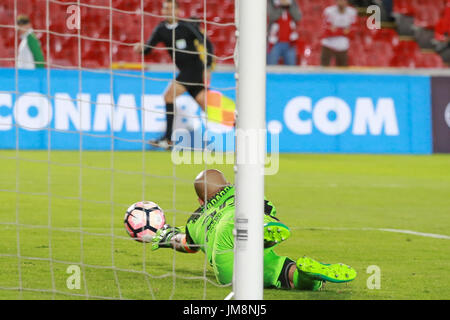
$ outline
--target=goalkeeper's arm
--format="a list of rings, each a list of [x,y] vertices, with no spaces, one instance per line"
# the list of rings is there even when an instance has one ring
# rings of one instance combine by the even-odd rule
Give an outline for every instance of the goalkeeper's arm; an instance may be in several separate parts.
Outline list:
[[[177,251],[185,253],[196,253],[199,248],[197,245],[191,244],[187,241],[187,235],[183,231],[184,227],[178,228],[167,225],[166,224],[163,228],[158,230],[156,234],[152,240],[152,250],[155,250],[159,248],[171,248]]]

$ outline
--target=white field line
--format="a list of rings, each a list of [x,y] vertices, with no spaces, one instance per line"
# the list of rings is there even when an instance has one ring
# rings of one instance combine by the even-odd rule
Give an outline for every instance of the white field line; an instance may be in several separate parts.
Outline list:
[[[234,296],[234,292],[233,291],[229,293],[224,299],[225,300],[231,300]]]
[[[425,237],[439,239],[443,239],[450,240],[450,236],[446,235],[428,233],[418,232],[410,230],[395,229],[387,228],[343,228],[321,227],[295,227],[290,229],[305,230],[319,230],[342,231],[377,231],[397,233],[408,234],[412,235]]]

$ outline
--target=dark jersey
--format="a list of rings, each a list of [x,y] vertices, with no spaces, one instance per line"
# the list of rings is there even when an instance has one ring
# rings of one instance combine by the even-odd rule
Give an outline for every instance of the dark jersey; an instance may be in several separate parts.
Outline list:
[[[205,40],[204,36],[194,24],[188,22],[180,21],[173,25],[168,24],[166,21],[162,21],[155,29],[149,40],[147,42],[144,50],[144,54],[148,54],[158,43],[163,43],[167,49],[170,56],[173,57],[173,52],[175,52],[174,61],[179,70],[197,68],[203,69],[205,62],[205,47],[204,49]],[[207,66],[211,67],[213,63],[213,48],[211,42],[206,38],[207,54]]]

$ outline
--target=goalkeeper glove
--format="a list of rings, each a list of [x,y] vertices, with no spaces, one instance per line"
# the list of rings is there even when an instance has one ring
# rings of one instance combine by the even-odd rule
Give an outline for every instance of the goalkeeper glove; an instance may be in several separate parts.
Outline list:
[[[157,231],[151,242],[152,244],[152,251],[156,250],[160,248],[170,248],[172,247],[171,243],[171,239],[176,235],[182,232],[179,228],[174,228],[167,224]]]

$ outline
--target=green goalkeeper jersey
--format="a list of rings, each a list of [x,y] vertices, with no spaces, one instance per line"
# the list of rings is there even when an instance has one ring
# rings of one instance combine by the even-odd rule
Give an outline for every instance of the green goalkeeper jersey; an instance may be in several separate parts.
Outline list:
[[[221,241],[221,238],[230,238],[232,231],[230,228],[226,229],[227,234],[225,235],[217,234],[217,225],[225,220],[234,222],[235,206],[235,187],[230,185],[220,191],[206,203],[206,206],[201,206],[189,219],[186,226],[186,232],[188,244],[200,246],[201,250],[206,254],[209,262],[212,263],[212,253],[217,241]],[[271,202],[265,200],[264,213],[275,216],[276,212],[275,208]],[[225,229],[221,228],[221,233]]]

